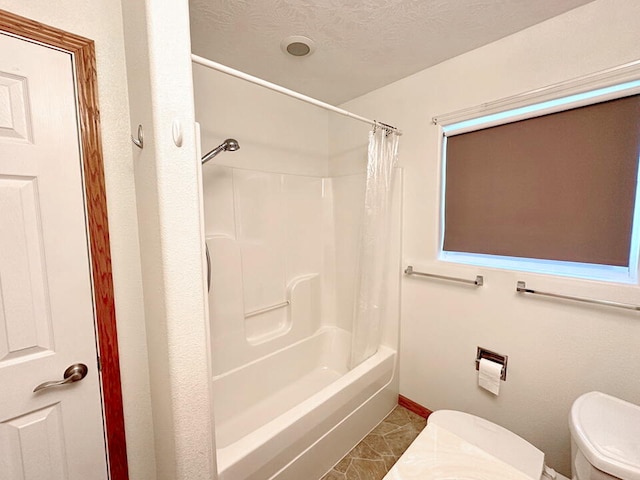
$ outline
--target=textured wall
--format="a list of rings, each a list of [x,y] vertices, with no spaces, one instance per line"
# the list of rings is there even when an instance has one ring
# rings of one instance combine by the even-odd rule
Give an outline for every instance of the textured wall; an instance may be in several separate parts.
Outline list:
[[[137,218],[133,207],[136,203],[132,170],[131,143],[129,139],[129,115],[124,52],[122,17],[120,2],[101,0],[82,0],[73,2],[73,9],[67,2],[43,0],[26,2],[19,0],[1,0],[0,7],[12,12],[94,40],[96,49],[98,86],[111,247],[115,300],[119,342],[124,407],[130,476],[137,479],[155,479],[155,461],[152,441],[153,429],[150,410],[149,386],[139,252]]]
[[[213,453],[212,409],[209,377],[207,307],[205,301],[205,280],[199,162],[196,149],[187,1],[147,0],[143,2],[123,2],[132,124],[143,123],[145,130],[145,149],[135,151],[134,167],[141,251],[154,433],[158,479],[208,479],[216,477]],[[174,141],[172,132],[179,124],[183,135],[182,143]]]
[[[486,286],[477,290],[447,283],[411,278],[403,279],[401,334],[401,393],[431,409],[454,408],[483,416],[520,434],[546,453],[548,464],[568,475],[570,441],[567,418],[573,399],[585,392],[597,389],[640,404],[640,384],[637,379],[640,361],[637,351],[640,323],[636,313],[543,299],[517,297],[514,291],[517,279],[542,290],[637,303],[640,293],[638,286],[614,286],[594,282],[452,265],[437,261],[439,221],[439,129],[430,123],[430,118],[637,60],[640,37],[636,20],[640,15],[640,4],[632,0],[599,0],[576,10],[426,70],[346,104],[345,108],[399,126],[404,132],[400,145],[400,162],[405,170],[404,209],[404,261],[437,273],[473,277],[477,272],[485,275]],[[509,355],[509,376],[497,398],[478,388],[474,364],[475,350],[478,345]]]

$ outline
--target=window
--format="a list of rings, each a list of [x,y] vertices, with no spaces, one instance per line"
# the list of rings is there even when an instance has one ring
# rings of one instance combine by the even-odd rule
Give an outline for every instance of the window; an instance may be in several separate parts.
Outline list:
[[[640,238],[640,205],[638,187],[638,159],[640,155],[640,81],[621,84],[453,123],[443,126],[443,218],[441,260],[495,267],[631,283],[637,281],[638,245]]]

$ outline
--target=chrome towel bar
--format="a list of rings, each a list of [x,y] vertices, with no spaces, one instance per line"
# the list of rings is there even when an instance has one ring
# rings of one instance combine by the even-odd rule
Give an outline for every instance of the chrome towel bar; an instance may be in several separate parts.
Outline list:
[[[243,317],[248,318],[262,314],[273,310],[289,306],[291,303],[289,300],[285,300],[287,301],[260,309],[249,312],[247,312]]]
[[[458,282],[467,284],[471,284],[477,286],[483,286],[483,276],[479,275],[476,276],[475,280],[471,280],[454,277],[446,276],[415,271],[410,264],[403,272],[407,275],[414,275],[445,280]]]
[[[629,310],[640,311],[640,306],[612,301],[602,300],[571,296],[552,293],[531,289],[526,287],[526,283],[523,281],[517,281],[516,292],[526,294],[532,294],[568,300],[591,304],[620,308]]]

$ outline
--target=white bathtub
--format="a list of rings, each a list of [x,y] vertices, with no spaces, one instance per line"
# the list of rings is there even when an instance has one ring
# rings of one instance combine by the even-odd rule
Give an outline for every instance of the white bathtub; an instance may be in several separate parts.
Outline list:
[[[333,465],[392,409],[397,402],[397,380],[394,375],[396,359],[396,352],[384,346],[373,356],[351,371],[347,369],[348,354],[350,347],[350,333],[335,327],[325,327],[310,337],[256,361],[213,378],[217,460],[219,480],[314,480],[320,477]]]

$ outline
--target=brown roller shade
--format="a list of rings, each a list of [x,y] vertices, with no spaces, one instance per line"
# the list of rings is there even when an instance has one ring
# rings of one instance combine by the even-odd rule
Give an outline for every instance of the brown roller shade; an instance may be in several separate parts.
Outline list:
[[[629,266],[629,257],[640,148],[640,95],[632,96],[448,137],[446,151],[445,227],[443,250],[450,251],[621,266]]]

